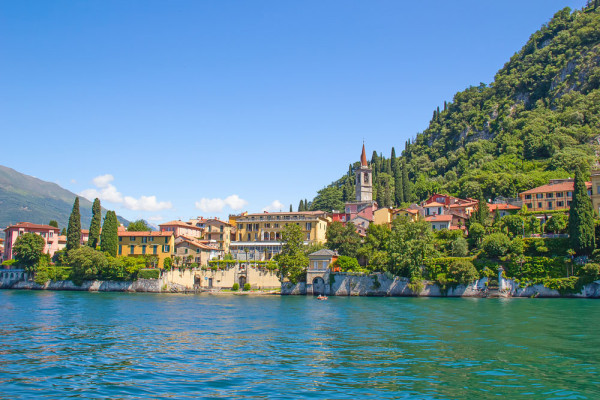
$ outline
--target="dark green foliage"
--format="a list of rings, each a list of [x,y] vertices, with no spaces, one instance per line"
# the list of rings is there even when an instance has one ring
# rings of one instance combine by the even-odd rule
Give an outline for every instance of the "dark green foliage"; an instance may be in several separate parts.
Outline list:
[[[23,268],[27,273],[34,273],[37,269],[38,264],[42,256],[45,245],[45,241],[41,236],[34,233],[25,233],[17,238],[13,246],[13,256],[17,264]]]
[[[546,232],[559,234],[560,233],[564,233],[567,231],[568,223],[568,217],[564,214],[554,214],[550,219],[545,225],[544,228]]]
[[[451,255],[454,257],[465,257],[468,253],[468,243],[466,239],[461,236],[452,241],[451,246]]]
[[[354,271],[359,270],[360,266],[357,259],[353,257],[343,256],[341,256],[333,263],[334,267],[339,267],[341,271],[345,272],[350,271]]]
[[[92,220],[90,224],[89,233],[88,246],[95,249],[98,245],[100,236],[101,218],[101,206],[100,201],[97,197],[93,202],[92,211]]]
[[[79,205],[79,197],[76,197],[74,203],[72,211],[69,220],[67,231],[67,239],[66,248],[67,252],[71,250],[77,249],[80,245],[81,235],[81,227]]]
[[[140,269],[138,276],[139,279],[158,279],[160,276],[160,270],[156,269]]]
[[[484,238],[482,247],[486,255],[491,258],[498,258],[504,256],[508,252],[511,242],[510,238],[506,235],[502,233],[494,233]]]
[[[72,250],[68,252],[69,265],[72,270],[72,281],[81,286],[82,280],[92,280],[98,278],[100,271],[104,270],[108,265],[108,261],[105,255],[101,252],[86,246]]]
[[[251,289],[251,284],[249,283],[245,283],[243,287],[243,291],[250,291]]]
[[[506,231],[511,237],[519,236],[523,236],[525,228],[525,222],[524,218],[520,215],[506,215],[500,219],[500,224]]]
[[[402,158],[401,166],[402,172],[403,197],[403,201],[408,203],[413,201],[412,186],[411,182],[410,182],[408,174],[408,169],[405,160],[405,158]]]
[[[433,244],[434,240],[430,224],[422,220],[413,222],[406,218],[402,217],[397,217],[392,224],[392,230],[390,238],[389,250],[390,262],[388,271],[395,275],[418,279],[421,275],[421,268],[426,257],[434,257],[436,254]]]
[[[282,251],[275,258],[279,265],[280,274],[280,278],[282,282],[287,278],[291,282],[295,284],[302,279],[305,275],[308,264],[308,257],[304,254],[303,243],[304,239],[302,230],[297,224],[287,224],[282,231]]]
[[[65,236],[67,235],[67,231],[66,228],[62,228],[61,232],[60,233],[61,236]]]
[[[477,207],[470,219],[469,222],[476,222],[485,227],[489,224],[490,212],[486,201],[482,194],[479,195],[478,203]]]
[[[231,289],[233,291],[238,291],[239,289],[239,285],[236,281],[236,283],[234,283]]]
[[[575,178],[575,185],[573,194],[573,198],[570,209],[568,224],[572,249],[579,255],[590,255],[595,248],[595,239],[594,212],[590,197],[588,196],[586,186],[581,172],[577,171]]]
[[[101,251],[106,252],[112,256],[116,258],[118,247],[118,224],[115,212],[113,211],[107,211],[102,228],[100,240],[100,245]]]
[[[361,243],[360,235],[356,231],[355,226],[351,223],[347,223],[345,227],[340,221],[334,221],[328,228],[326,234],[327,243],[326,244],[327,248],[337,251],[341,256],[356,257]]]
[[[57,228],[59,227],[58,222],[56,220],[52,220],[50,221],[49,221],[48,225]]]
[[[141,219],[130,223],[127,228],[127,231],[134,232],[152,231],[151,230],[151,229],[147,224],[145,220]]]
[[[399,205],[405,202],[404,195],[404,188],[401,168],[397,165],[396,166],[394,172],[394,176],[395,182],[394,180],[395,200],[395,205]]]
[[[474,222],[470,224],[469,231],[469,238],[471,239],[472,243],[473,246],[477,246],[481,245],[482,242],[485,234],[485,227],[477,222]]]
[[[289,207],[289,212],[293,212],[293,208],[291,203]]]
[[[306,211],[305,210],[304,203],[303,199],[302,201],[301,199],[298,207],[298,212]]]

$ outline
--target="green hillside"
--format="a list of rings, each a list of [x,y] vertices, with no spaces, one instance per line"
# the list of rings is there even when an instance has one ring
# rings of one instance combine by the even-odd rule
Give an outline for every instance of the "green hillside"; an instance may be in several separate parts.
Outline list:
[[[42,224],[47,224],[51,220],[56,220],[61,229],[67,226],[69,217],[76,195],[54,183],[44,181],[21,173],[5,166],[0,166],[0,228],[4,229],[8,225],[23,221]],[[92,214],[91,209],[92,203],[86,199],[80,197],[81,223],[84,228],[89,227]],[[128,224],[127,220],[119,217],[120,222]]]
[[[545,183],[552,178],[572,177],[576,168],[582,167],[586,170],[596,162],[600,129],[600,11],[590,6],[573,12],[568,7],[556,13],[549,23],[533,34],[525,45],[496,74],[494,82],[471,87],[455,95],[453,100],[434,110],[429,126],[412,140],[407,142],[401,156],[395,157],[393,148],[389,158],[374,152],[371,162],[374,169],[376,199],[383,207],[425,199],[432,192],[442,192],[465,197],[477,197],[481,191],[487,199],[499,196],[514,197],[520,192]],[[321,192],[312,204],[323,207],[323,202],[339,205],[342,201],[354,199],[354,165],[350,166],[348,173]]]

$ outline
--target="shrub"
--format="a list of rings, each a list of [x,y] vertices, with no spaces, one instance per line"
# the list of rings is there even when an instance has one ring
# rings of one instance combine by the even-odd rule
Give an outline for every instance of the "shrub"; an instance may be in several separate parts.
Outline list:
[[[359,270],[360,266],[356,258],[347,256],[339,256],[339,258],[333,263],[334,267],[339,267],[342,272]]]
[[[457,257],[463,257],[467,255],[468,251],[468,244],[466,240],[461,236],[453,240],[451,244],[451,252],[452,256]]]
[[[509,252],[512,254],[517,255],[522,255],[524,252],[525,247],[524,242],[520,237],[515,237],[510,244],[509,248]]]
[[[591,281],[597,280],[600,276],[600,265],[595,263],[588,263],[583,266],[580,271],[580,276],[589,278],[590,282]]]
[[[101,270],[105,269],[108,263],[106,256],[101,252],[95,250],[87,246],[84,246],[77,249],[72,250],[68,252],[69,265],[72,269],[72,274],[73,282],[79,285],[81,284],[83,280],[91,280],[97,278]]]
[[[478,246],[481,242],[485,234],[485,230],[484,226],[476,222],[470,224],[469,231],[469,237],[473,242],[474,245]]]
[[[452,279],[455,282],[459,284],[468,284],[478,279],[479,279],[479,275],[471,260],[463,259],[461,260],[454,260],[450,265],[448,269],[448,274]]]
[[[485,238],[483,242],[483,249],[487,256],[493,258],[498,258],[505,255],[507,252],[511,243],[511,242],[508,236],[502,233],[493,233]]]
[[[231,289],[234,291],[238,291],[239,289],[239,285],[236,281],[236,283],[234,283]]]
[[[245,283],[243,287],[243,291],[248,291],[252,288],[251,287],[250,283]]]
[[[157,279],[160,277],[160,273],[159,269],[140,269],[137,275],[139,279]]]
[[[11,260],[6,260],[0,265],[5,266],[11,266],[15,264],[16,262],[16,260],[14,259],[9,259]]]

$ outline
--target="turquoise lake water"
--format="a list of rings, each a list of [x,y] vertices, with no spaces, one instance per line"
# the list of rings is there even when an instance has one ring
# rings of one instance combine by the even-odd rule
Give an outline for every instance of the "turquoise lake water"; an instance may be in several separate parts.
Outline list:
[[[516,398],[539,399],[600,399],[600,301],[579,299],[341,298],[319,301],[310,297],[185,295],[25,291],[0,291],[0,398],[66,397],[85,398],[150,398],[341,399],[374,398],[457,399]]]

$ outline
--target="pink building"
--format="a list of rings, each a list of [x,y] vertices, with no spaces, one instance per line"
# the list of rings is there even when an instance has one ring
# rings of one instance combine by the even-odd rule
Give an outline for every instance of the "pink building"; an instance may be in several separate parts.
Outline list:
[[[53,256],[55,252],[59,250],[59,239],[60,229],[47,225],[40,225],[27,222],[21,222],[19,223],[8,227],[4,230],[5,234],[5,243],[4,260],[8,260],[13,258],[13,251],[12,253],[13,246],[18,237],[26,233],[34,233],[40,235],[46,243],[43,251]]]
[[[199,219],[191,222],[176,221],[172,221],[165,223],[159,225],[160,231],[163,232],[172,232],[175,237],[182,236],[186,236],[192,238],[202,238],[204,230],[204,221]]]

